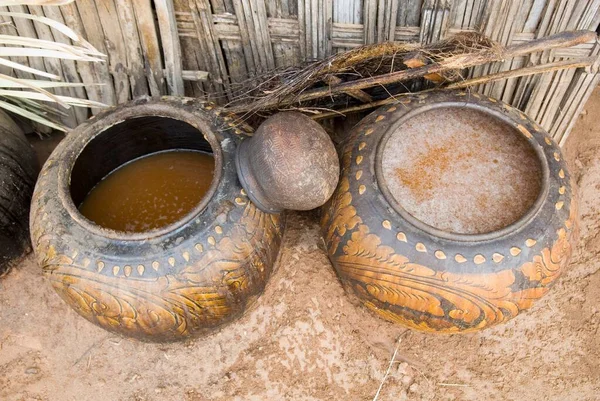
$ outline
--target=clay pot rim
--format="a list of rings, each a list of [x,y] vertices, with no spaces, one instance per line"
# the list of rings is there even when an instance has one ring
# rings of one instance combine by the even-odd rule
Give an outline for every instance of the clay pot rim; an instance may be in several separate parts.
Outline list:
[[[207,122],[198,117],[189,107],[198,102],[193,99],[162,97],[160,101],[154,101],[146,97],[146,103],[134,103],[109,110],[97,116],[73,130],[64,140],[74,139],[66,145],[66,151],[75,155],[59,166],[58,178],[59,182],[58,195],[65,209],[72,218],[76,222],[85,229],[97,235],[114,240],[131,241],[144,241],[159,237],[174,231],[184,226],[202,214],[214,196],[222,179],[223,155],[219,141]],[[80,213],[72,198],[70,191],[71,174],[75,164],[81,154],[91,141],[104,133],[110,128],[131,119],[142,117],[163,117],[185,122],[197,130],[211,146],[215,163],[212,182],[204,197],[190,212],[175,222],[166,226],[143,232],[129,232],[112,230],[96,224]]]
[[[511,234],[521,230],[535,219],[542,209],[549,193],[550,181],[550,169],[542,146],[534,137],[528,138],[521,134],[514,125],[521,123],[509,115],[505,114],[475,100],[465,101],[435,100],[431,98],[436,103],[428,103],[410,110],[393,124],[382,137],[377,146],[375,160],[375,172],[378,185],[385,199],[400,216],[418,229],[430,235],[453,241],[470,243],[491,241]],[[513,129],[514,134],[523,138],[534,151],[539,161],[542,174],[541,188],[535,202],[524,215],[514,222],[500,229],[485,233],[475,234],[463,234],[442,230],[430,225],[415,217],[402,207],[389,190],[383,172],[383,152],[390,138],[402,124],[419,114],[440,108],[467,108],[478,111],[503,122]]]

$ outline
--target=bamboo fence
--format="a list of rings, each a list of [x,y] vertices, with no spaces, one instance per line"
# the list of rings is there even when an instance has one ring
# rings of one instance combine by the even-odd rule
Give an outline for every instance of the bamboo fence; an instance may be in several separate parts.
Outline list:
[[[392,40],[431,43],[461,31],[478,31],[507,47],[567,30],[596,30],[600,22],[600,0],[182,0],[78,0],[65,6],[18,6],[0,7],[0,11],[28,12],[53,18],[78,31],[99,50],[109,56],[106,64],[84,63],[67,60],[22,58],[16,61],[62,76],[66,81],[86,83],[85,88],[60,88],[55,93],[86,98],[108,104],[116,104],[144,95],[184,95],[227,100],[231,93],[231,85],[274,68],[297,64],[367,44]],[[476,87],[479,92],[501,99],[523,110],[549,131],[562,145],[599,78],[600,46],[595,40],[567,49],[553,49],[472,68],[469,78],[552,62],[594,57],[593,67],[561,70],[492,82]],[[11,22],[0,26],[3,33],[69,42],[67,37],[33,21],[0,16],[0,21]],[[62,121],[70,127],[87,119],[87,110],[73,109]],[[30,78],[27,73],[18,72],[19,77]]]

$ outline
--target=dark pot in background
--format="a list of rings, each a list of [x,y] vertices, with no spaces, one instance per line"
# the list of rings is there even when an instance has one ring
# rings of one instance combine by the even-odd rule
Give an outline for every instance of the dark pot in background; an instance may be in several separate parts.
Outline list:
[[[354,127],[341,148],[342,171],[339,186],[322,214],[322,230],[330,258],[346,290],[357,297],[363,304],[385,319],[419,330],[451,333],[477,330],[503,322],[514,317],[546,293],[567,263],[570,255],[576,229],[576,201],[568,172],[559,148],[538,125],[521,112],[502,102],[473,93],[459,92],[438,92],[407,97],[377,110]],[[411,128],[410,123],[427,112],[426,122],[441,134],[459,119],[462,113],[476,113],[478,128],[484,130],[499,124],[523,142],[539,166],[539,188],[537,196],[519,218],[509,224],[494,226],[483,220],[488,229],[480,232],[455,232],[437,227],[423,220],[436,217],[436,209],[423,216],[417,217],[426,201],[414,202],[414,211],[409,212],[405,207],[410,199],[396,196],[391,185],[388,162],[385,150]],[[452,154],[441,148],[423,163],[423,172],[437,172],[426,163],[446,168]],[[406,182],[407,187],[415,183],[423,192],[431,189],[425,175]],[[457,117],[448,125],[436,118],[442,111]],[[483,185],[485,177],[476,177],[469,185]],[[450,149],[461,149],[460,143]],[[484,207],[481,211],[495,212]],[[470,213],[465,206],[461,212]],[[501,185],[514,185],[508,181]]]
[[[29,211],[31,198],[38,171],[38,163],[34,152],[21,129],[17,125],[8,115],[0,110],[0,276],[8,272],[9,268],[25,254],[30,247],[29,234]]]

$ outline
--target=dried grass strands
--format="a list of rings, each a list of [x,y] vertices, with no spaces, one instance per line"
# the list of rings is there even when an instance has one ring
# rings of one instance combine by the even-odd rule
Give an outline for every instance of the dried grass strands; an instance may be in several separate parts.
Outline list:
[[[477,33],[463,33],[441,42],[424,47],[399,50],[392,59],[392,64],[397,57],[396,64],[410,55],[410,60],[423,59],[421,66],[399,70],[376,76],[371,76],[333,85],[307,90],[308,87],[321,80],[329,74],[340,74],[350,70],[349,60],[362,60],[359,68],[373,63],[377,60],[382,64],[387,61],[384,56],[376,56],[382,45],[367,46],[357,49],[352,57],[336,56],[322,62],[309,65],[301,71],[300,78],[287,83],[285,79],[289,72],[280,75],[282,82],[261,97],[254,97],[251,91],[243,95],[238,101],[244,98],[253,102],[250,106],[246,104],[230,107],[230,111],[237,113],[252,113],[331,96],[338,94],[420,78],[434,74],[443,74],[456,70],[489,63],[553,48],[569,47],[584,43],[596,38],[596,33],[589,31],[570,31],[506,48],[500,46]],[[360,49],[366,54],[364,59],[360,58]],[[331,67],[327,69],[322,66],[325,61]],[[343,66],[343,70],[334,70],[339,66]],[[264,86],[258,86],[258,90],[264,90]],[[339,64],[335,57],[342,58]],[[299,79],[307,80],[298,84]]]
[[[237,90],[234,89],[234,95],[229,107],[237,104],[241,107],[250,100],[255,103],[253,109],[257,111],[263,109],[263,103],[269,103],[272,98],[282,99],[295,96],[320,82],[334,84],[339,81],[341,77],[347,78],[368,76],[377,73],[381,74],[393,71],[401,66],[401,56],[420,49],[420,45],[395,42],[387,42],[364,46],[346,52],[333,55],[321,60],[310,63],[302,67],[291,67],[274,70],[242,82]]]
[[[237,111],[244,108],[251,112],[272,108],[273,103],[290,104],[297,101],[296,97],[316,84],[323,83],[330,85],[325,88],[333,88],[344,79],[346,84],[370,77],[380,76],[408,69],[405,60],[423,60],[421,65],[441,62],[446,60],[450,63],[452,57],[457,58],[465,54],[476,57],[476,53],[499,53],[502,48],[481,34],[470,32],[463,32],[443,41],[424,46],[414,43],[387,42],[364,46],[311,63],[302,68],[293,67],[281,70],[272,71],[245,82],[239,95],[229,105],[241,104],[233,108]],[[353,97],[364,96],[357,90],[341,90]],[[251,99],[253,103],[251,109],[244,105]],[[251,88],[244,92],[243,88]]]

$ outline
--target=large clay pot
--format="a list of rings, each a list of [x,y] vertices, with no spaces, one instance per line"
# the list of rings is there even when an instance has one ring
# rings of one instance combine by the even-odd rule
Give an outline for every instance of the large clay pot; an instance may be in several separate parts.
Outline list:
[[[0,276],[6,273],[9,269],[29,249],[29,207],[39,167],[33,150],[22,131],[8,115],[0,110]]]
[[[459,92],[438,92],[407,97],[377,110],[362,121],[351,131],[341,149],[342,170],[339,186],[322,214],[322,230],[330,258],[346,290],[383,318],[418,330],[438,332],[460,332],[477,330],[503,322],[517,315],[546,293],[566,265],[571,251],[576,222],[576,202],[567,169],[560,150],[543,129],[521,112],[502,102],[473,93]],[[505,148],[508,141],[531,153],[522,160],[509,155],[492,169],[480,171],[475,167],[472,177],[453,177],[469,180],[461,189],[467,194],[468,185],[485,187],[486,177],[511,166],[507,171],[528,175],[528,163],[534,161],[537,178],[519,187],[512,178],[490,190],[492,195],[505,196],[507,190],[520,190],[523,196],[533,188],[538,191],[528,204],[518,195],[510,199],[502,214],[496,213],[495,199],[487,199],[492,206],[468,209],[471,201],[455,199],[449,193],[446,204],[459,206],[456,219],[442,220],[446,210],[443,202],[428,211],[429,198],[417,199],[394,184],[392,164],[408,152],[430,152],[429,159],[423,156],[420,176],[414,176],[405,184],[427,192],[446,185],[435,181],[441,166],[452,171],[460,161],[452,154],[470,148],[470,140],[495,152]],[[461,124],[468,124],[476,133],[461,144],[436,148],[429,139],[441,138],[447,130],[461,135]],[[484,225],[482,230],[460,225],[463,214],[478,216],[474,221]],[[480,138],[479,133],[499,129],[496,144]],[[523,209],[510,222],[493,222],[493,218],[514,214],[517,207]],[[411,143],[402,151],[402,141]],[[396,170],[403,180],[405,170]],[[472,152],[463,158],[478,156]],[[491,161],[482,159],[483,166]]]
[[[173,341],[204,333],[238,317],[262,291],[272,271],[281,241],[283,222],[281,215],[262,212],[248,199],[236,176],[235,152],[242,138],[251,135],[251,129],[211,104],[191,99],[163,98],[154,101],[146,98],[104,112],[75,129],[59,145],[43,167],[32,202],[31,221],[32,242],[39,263],[59,295],[86,319],[110,331],[146,340]],[[185,218],[171,225],[148,232],[134,233],[113,231],[94,224],[79,213],[78,207],[90,189],[111,171],[129,161],[144,155],[169,149],[187,149],[213,152],[215,163],[214,179],[205,197]]]

